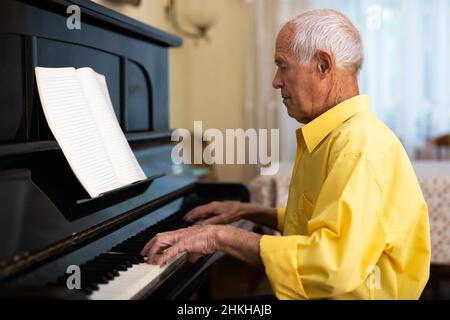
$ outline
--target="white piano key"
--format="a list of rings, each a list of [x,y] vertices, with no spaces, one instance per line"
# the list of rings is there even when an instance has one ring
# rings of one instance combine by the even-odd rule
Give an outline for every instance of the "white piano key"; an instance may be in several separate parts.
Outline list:
[[[93,292],[88,298],[92,300],[124,300],[137,299],[143,294],[149,291],[156,283],[159,277],[168,275],[180,267],[186,260],[186,253],[182,253],[169,260],[164,266],[152,265],[145,263],[147,262],[135,265],[125,271],[120,271],[118,276],[106,284],[100,284],[99,289]]]

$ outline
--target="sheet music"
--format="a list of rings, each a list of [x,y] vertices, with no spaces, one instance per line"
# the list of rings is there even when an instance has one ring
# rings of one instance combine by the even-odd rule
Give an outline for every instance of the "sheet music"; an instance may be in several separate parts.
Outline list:
[[[106,148],[117,176],[121,185],[126,185],[133,182],[145,179],[146,177],[138,163],[121,129],[116,117],[108,91],[105,77],[95,72],[89,68],[83,68],[76,71],[88,102],[91,106],[103,139],[106,143]]]
[[[43,68],[37,67],[36,72],[37,82],[42,105],[48,124],[61,148],[75,175],[92,198],[100,194],[146,178],[133,153],[117,121],[108,92],[105,78],[89,68],[84,68],[77,70],[73,68]]]

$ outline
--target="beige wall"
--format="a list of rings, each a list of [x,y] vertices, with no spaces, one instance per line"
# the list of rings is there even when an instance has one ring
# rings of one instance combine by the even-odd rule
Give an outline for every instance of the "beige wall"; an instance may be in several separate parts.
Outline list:
[[[218,19],[217,23],[210,32],[210,42],[196,42],[190,39],[185,39],[182,48],[170,50],[170,124],[172,128],[183,128],[192,129],[194,120],[203,120],[204,130],[208,128],[217,128],[223,130],[227,128],[244,128],[244,79],[246,13],[244,1],[240,0],[209,0],[204,2],[211,6],[212,10],[217,13]],[[142,0],[139,7],[115,4],[105,0],[94,1],[145,23],[169,32],[175,32],[165,19],[164,8],[164,0]],[[254,170],[247,170],[242,166],[218,166],[217,171],[221,181],[247,181]]]

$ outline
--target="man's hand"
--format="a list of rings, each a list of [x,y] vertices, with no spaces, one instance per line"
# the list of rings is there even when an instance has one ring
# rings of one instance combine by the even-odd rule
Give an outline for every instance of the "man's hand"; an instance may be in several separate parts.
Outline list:
[[[215,201],[208,204],[197,207],[193,209],[185,215],[184,220],[191,222],[197,221],[195,220],[205,219],[202,223],[203,225],[214,224],[229,224],[238,221],[243,218],[247,212],[246,204],[239,202],[219,202]]]
[[[217,251],[221,251],[245,262],[258,266],[262,265],[259,253],[259,243],[261,236],[255,233],[249,232],[230,226],[208,225],[196,226],[178,230],[158,234],[147,243],[141,252],[142,256],[147,256],[147,263],[160,265],[164,264],[179,253],[187,252],[188,256],[188,260],[193,262],[202,256],[213,253]]]
[[[218,226],[194,226],[188,228],[161,233],[158,234],[147,243],[141,253],[142,256],[147,256],[147,263],[161,265],[165,263],[179,253],[186,252],[188,253],[188,260],[193,262],[204,255],[210,254],[219,250],[217,243],[217,236]]]
[[[193,209],[185,215],[184,220],[191,222],[202,219],[207,219],[202,222],[203,225],[214,224],[229,224],[240,220],[241,219],[246,219],[258,224],[266,226],[273,229],[277,229],[277,209],[262,207],[250,203],[232,202],[219,202],[215,201],[208,204],[197,207]]]

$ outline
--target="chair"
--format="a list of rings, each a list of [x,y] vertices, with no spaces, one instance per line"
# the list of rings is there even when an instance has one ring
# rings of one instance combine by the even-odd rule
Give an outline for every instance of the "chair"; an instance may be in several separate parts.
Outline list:
[[[446,134],[438,137],[427,140],[425,148],[425,158],[428,159],[435,159],[439,160],[450,159],[450,134]]]

